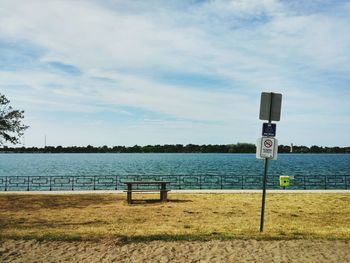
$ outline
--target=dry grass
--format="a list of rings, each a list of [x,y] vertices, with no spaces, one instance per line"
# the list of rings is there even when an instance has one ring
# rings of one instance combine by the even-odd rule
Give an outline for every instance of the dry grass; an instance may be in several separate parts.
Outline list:
[[[264,234],[259,233],[261,194],[170,194],[170,200],[166,203],[156,203],[144,202],[139,204],[129,205],[125,202],[125,195],[99,195],[95,194],[85,195],[0,195],[0,238],[51,240],[92,240],[104,238],[125,241],[172,240],[198,240],[239,238],[250,239],[293,239],[302,238],[345,239],[350,240],[350,194],[268,194],[266,199],[265,228]],[[144,198],[156,198],[156,195],[138,195]]]

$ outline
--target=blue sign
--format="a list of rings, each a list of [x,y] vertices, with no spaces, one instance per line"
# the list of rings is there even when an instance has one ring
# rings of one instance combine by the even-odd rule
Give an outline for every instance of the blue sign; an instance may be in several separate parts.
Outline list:
[[[263,136],[275,137],[276,133],[276,124],[272,123],[263,123],[262,133],[262,137]]]

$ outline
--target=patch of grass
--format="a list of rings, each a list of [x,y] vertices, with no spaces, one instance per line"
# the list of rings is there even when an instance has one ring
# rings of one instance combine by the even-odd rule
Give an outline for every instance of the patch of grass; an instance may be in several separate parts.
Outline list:
[[[46,234],[42,236],[34,235],[26,235],[22,236],[14,235],[0,235],[0,240],[10,239],[17,240],[28,240],[47,241],[64,241],[68,242],[81,241],[83,240],[82,237],[81,236],[67,235],[58,235],[50,234]],[[83,239],[85,240],[94,241],[100,240],[97,238],[94,239]]]
[[[173,194],[169,193],[170,200],[166,203],[143,202],[132,205],[127,205],[125,195],[119,194],[99,195],[95,194],[79,195],[18,195],[0,194],[0,239],[25,239],[71,241],[108,239],[118,240],[123,243],[134,242],[143,242],[157,240],[167,241],[188,240],[204,241],[214,239],[255,239],[260,240],[283,239],[308,239],[313,238],[350,240],[350,194],[268,194],[266,199],[265,222],[264,233],[259,233],[261,194]],[[138,195],[141,199],[150,198],[156,199],[158,195]]]

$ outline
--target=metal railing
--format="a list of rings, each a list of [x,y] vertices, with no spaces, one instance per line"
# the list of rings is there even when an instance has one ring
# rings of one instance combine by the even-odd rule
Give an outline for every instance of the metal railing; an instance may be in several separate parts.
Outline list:
[[[0,177],[0,191],[39,191],[76,190],[125,190],[124,182],[135,180],[162,180],[170,182],[169,189],[261,189],[262,185],[262,175],[102,175],[98,176],[93,176],[4,176]],[[350,175],[294,175],[294,179],[290,180],[290,185],[285,189],[350,189]],[[269,175],[267,185],[268,189],[280,189],[279,182],[279,175]]]

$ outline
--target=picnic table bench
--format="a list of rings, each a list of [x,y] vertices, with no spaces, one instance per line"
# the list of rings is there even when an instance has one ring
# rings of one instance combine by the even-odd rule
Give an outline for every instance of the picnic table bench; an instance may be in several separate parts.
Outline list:
[[[167,189],[166,190],[166,185],[171,182],[165,181],[129,181],[123,183],[127,185],[127,190],[123,191],[128,193],[127,194],[127,200],[128,204],[132,204],[132,193],[136,193],[155,192],[160,192],[160,201],[162,202],[166,202],[167,200],[167,193],[171,190]],[[161,187],[159,188],[151,188],[137,189],[133,189],[133,186],[137,185],[135,186],[144,185],[157,185]]]

